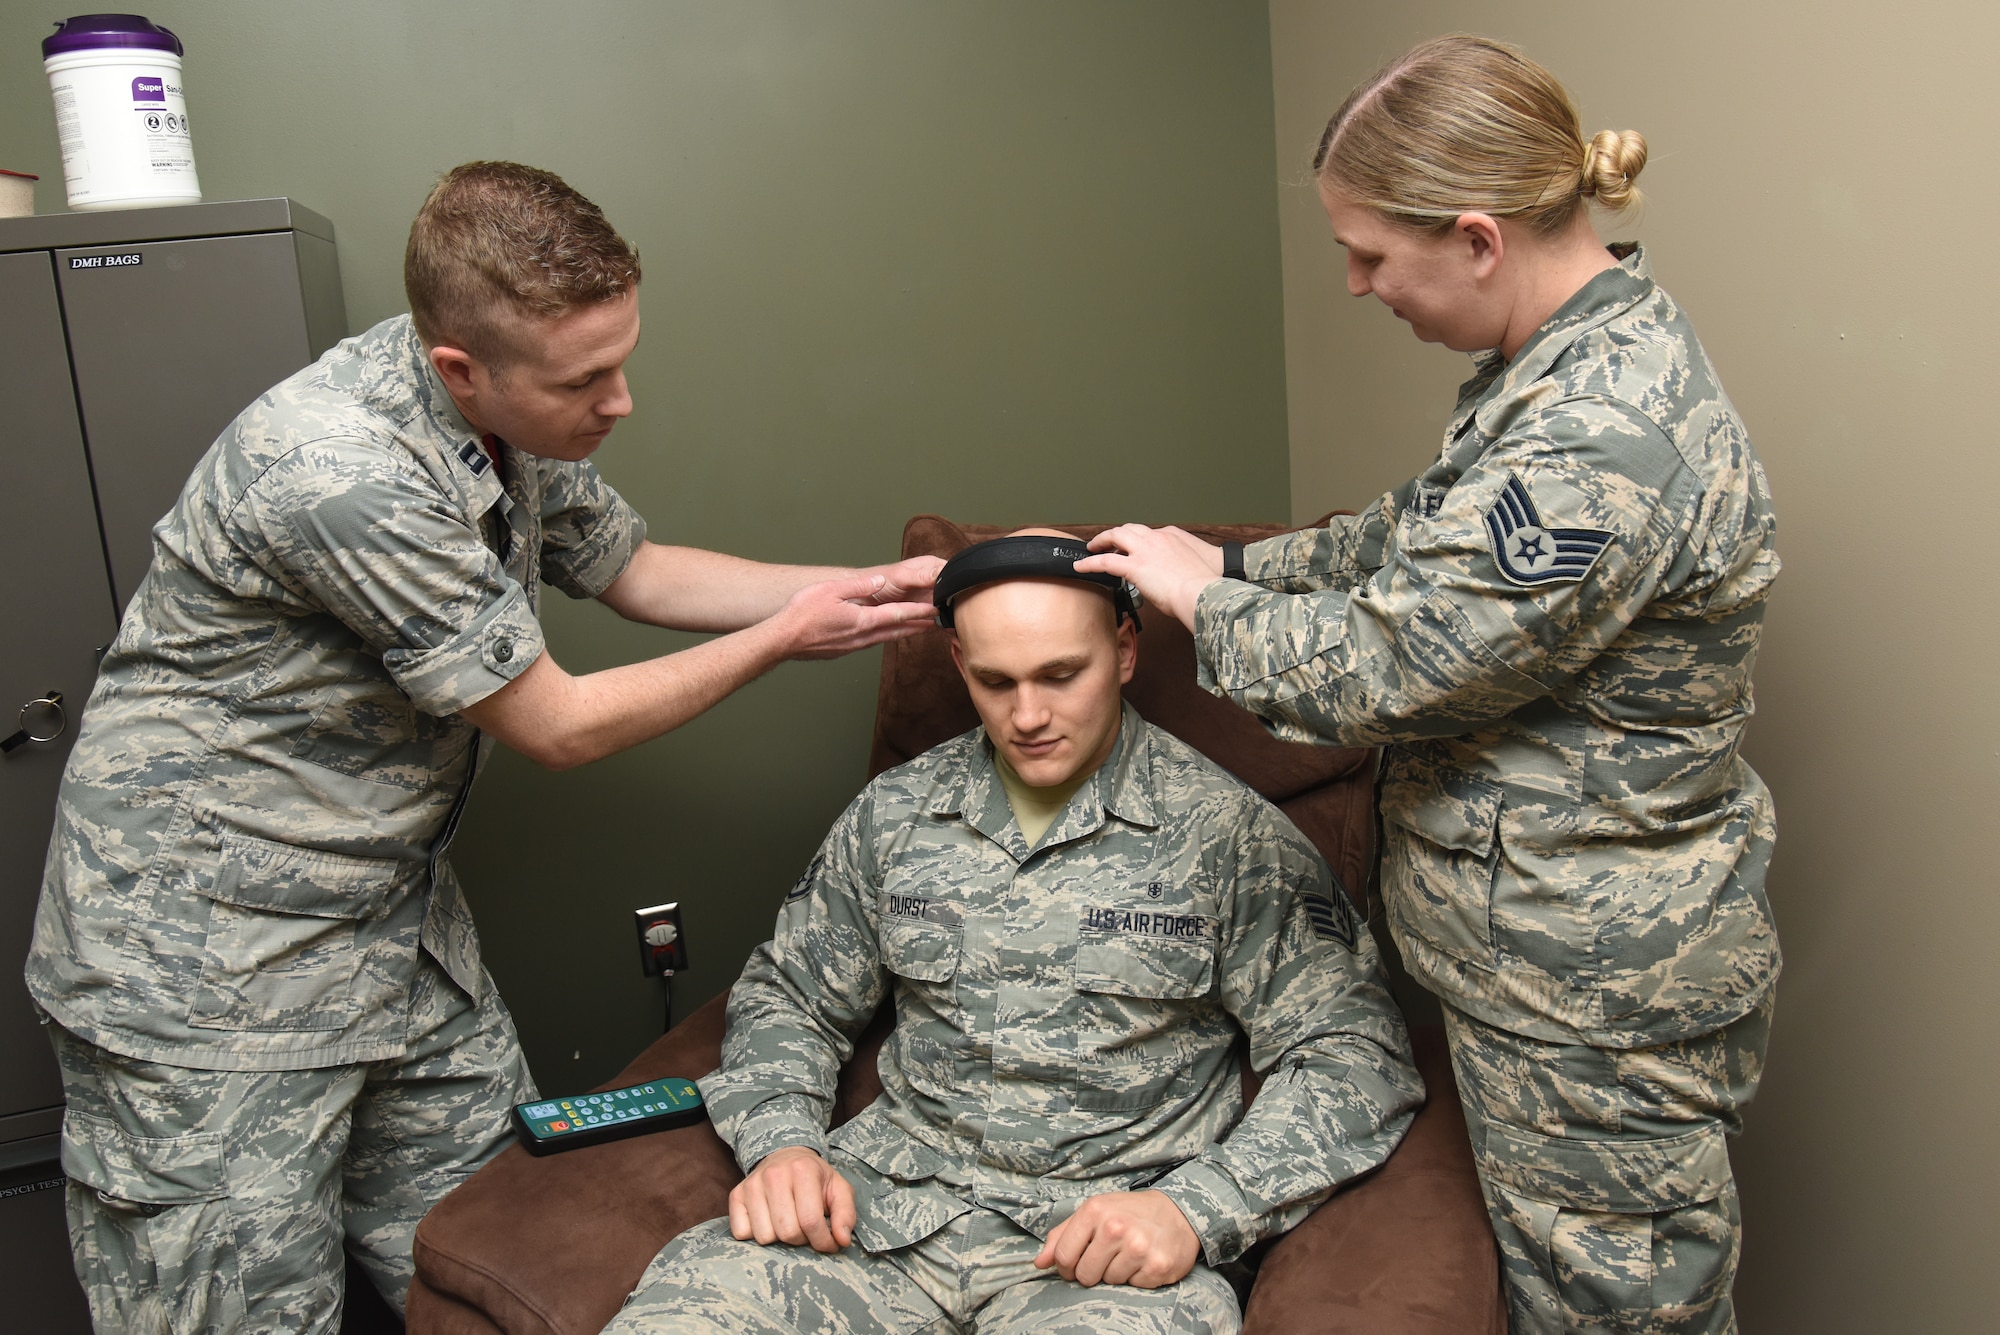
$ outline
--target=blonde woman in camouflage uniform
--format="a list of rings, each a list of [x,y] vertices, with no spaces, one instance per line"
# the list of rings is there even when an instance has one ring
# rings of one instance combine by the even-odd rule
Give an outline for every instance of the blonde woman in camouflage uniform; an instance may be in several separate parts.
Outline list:
[[[1638,134],[1605,132],[1585,143],[1569,96],[1548,72],[1501,44],[1453,36],[1420,45],[1354,91],[1326,128],[1315,170],[1354,296],[1374,294],[1424,340],[1478,355],[1434,463],[1409,484],[1329,526],[1226,553],[1175,530],[1127,526],[1102,535],[1089,567],[1124,575],[1195,632],[1203,684],[1256,712],[1285,738],[1383,746],[1384,888],[1390,926],[1411,971],[1442,999],[1462,1099],[1502,1256],[1514,1332],[1729,1332],[1741,1225],[1726,1145],[1760,1076],[1780,955],[1763,885],[1775,831],[1770,793],[1738,755],[1766,595],[1779,567],[1765,474],[1685,314],[1655,283],[1639,248],[1599,244],[1587,208],[1633,204],[1647,148]]]

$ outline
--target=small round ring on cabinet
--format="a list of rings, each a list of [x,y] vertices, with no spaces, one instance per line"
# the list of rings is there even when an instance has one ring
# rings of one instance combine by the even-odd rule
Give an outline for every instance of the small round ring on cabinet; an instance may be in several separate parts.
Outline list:
[[[0,750],[10,752],[27,742],[46,743],[60,738],[67,731],[67,715],[61,692],[50,689],[44,696],[31,700],[21,707],[18,718],[19,728],[14,734],[0,741]],[[53,711],[54,717],[54,729],[45,735],[34,732],[30,724],[31,713],[39,710]]]
[[[27,733],[30,741],[44,743],[56,740],[67,731],[67,717],[61,693],[52,691],[47,695],[30,701],[22,707],[19,717],[19,725],[22,731]],[[45,736],[36,734],[29,725],[29,712],[38,708],[51,710],[55,717],[55,730]]]

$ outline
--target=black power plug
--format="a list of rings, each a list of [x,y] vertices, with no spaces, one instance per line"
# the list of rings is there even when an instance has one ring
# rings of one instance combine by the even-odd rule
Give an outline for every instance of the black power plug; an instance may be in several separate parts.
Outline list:
[[[671,981],[674,974],[688,968],[688,956],[680,906],[676,901],[634,911],[643,973],[648,976],[664,978],[666,988],[665,1029],[672,1027],[672,1004]]]

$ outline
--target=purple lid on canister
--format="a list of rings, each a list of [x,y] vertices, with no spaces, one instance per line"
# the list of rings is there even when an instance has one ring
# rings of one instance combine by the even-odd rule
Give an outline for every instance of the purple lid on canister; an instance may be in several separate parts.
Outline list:
[[[71,52],[104,49],[131,48],[170,51],[178,56],[185,54],[182,44],[175,34],[141,16],[129,14],[101,13],[74,16],[56,24],[57,31],[41,42],[44,59]]]

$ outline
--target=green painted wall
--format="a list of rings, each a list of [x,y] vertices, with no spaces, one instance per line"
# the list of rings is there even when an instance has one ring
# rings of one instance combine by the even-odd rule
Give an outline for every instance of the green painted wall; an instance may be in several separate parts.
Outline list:
[[[139,8],[182,34],[197,161],[208,199],[289,195],[335,220],[352,328],[401,312],[400,253],[409,217],[437,172],[472,157],[509,157],[552,168],[599,202],[645,258],[645,338],[631,368],[638,410],[601,453],[602,470],[650,519],[655,537],[777,560],[864,562],[893,556],[903,519],[927,509],[979,521],[1281,519],[1289,505],[1269,32],[1264,4],[1127,0],[919,3],[913,0],[501,3],[150,0]],[[552,777],[507,754],[484,777],[457,852],[489,955],[545,1087],[603,1080],[658,1029],[659,986],[639,977],[627,910],[671,898],[685,902],[695,963],[678,1000],[687,1007],[727,986],[826,827],[862,781],[877,655],[786,666],[678,734],[582,771]],[[61,163],[37,43],[61,7],[10,5],[0,15],[0,167],[41,173],[41,211],[62,208]],[[680,641],[553,595],[545,618],[560,662],[582,671],[665,651]]]

